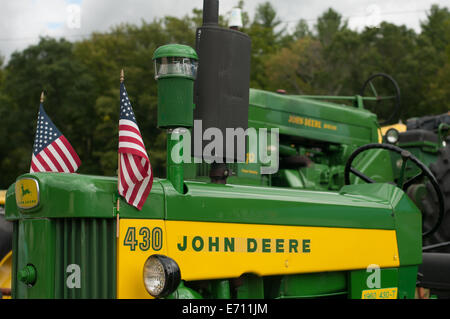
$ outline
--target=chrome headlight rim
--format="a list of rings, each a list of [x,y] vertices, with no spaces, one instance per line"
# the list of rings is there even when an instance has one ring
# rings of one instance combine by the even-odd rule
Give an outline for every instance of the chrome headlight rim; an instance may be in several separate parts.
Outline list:
[[[399,132],[398,130],[394,128],[390,128],[390,129],[386,131],[385,138],[387,143],[391,144],[395,144],[398,142],[399,138]]]

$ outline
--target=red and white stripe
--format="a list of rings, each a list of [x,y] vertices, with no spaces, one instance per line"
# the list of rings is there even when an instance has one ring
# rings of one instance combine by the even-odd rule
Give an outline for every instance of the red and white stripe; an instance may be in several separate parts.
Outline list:
[[[120,119],[119,124],[119,135],[120,177],[118,185],[119,194],[124,197],[129,204],[141,210],[143,205],[149,194],[153,183],[153,176],[150,162],[138,127],[135,122],[124,119]]]
[[[46,147],[36,155],[33,154],[31,163],[30,172],[61,172],[72,173],[76,171],[81,164],[81,162],[77,154],[68,141],[63,135],[62,135]]]

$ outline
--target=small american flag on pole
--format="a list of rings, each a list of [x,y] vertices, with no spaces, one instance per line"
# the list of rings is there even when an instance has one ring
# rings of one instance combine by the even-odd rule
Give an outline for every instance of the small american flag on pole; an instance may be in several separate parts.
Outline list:
[[[31,163],[30,172],[63,172],[72,173],[76,171],[81,164],[81,162],[77,154],[69,142],[53,123],[45,112],[43,106],[43,93],[42,95],[38,116],[36,132]]]
[[[150,192],[153,182],[153,175],[150,161],[146,151],[144,143],[130,102],[123,81],[120,85],[120,108],[119,131],[119,175],[118,188],[119,194],[125,198],[127,203],[141,210]]]

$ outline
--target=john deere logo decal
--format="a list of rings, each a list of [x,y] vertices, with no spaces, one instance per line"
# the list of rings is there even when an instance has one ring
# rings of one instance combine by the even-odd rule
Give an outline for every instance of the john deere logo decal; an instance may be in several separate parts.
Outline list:
[[[16,182],[15,188],[16,200],[17,206],[24,209],[28,209],[36,207],[39,203],[39,191],[38,182],[34,179],[28,178],[24,178]]]
[[[21,185],[22,193],[22,197],[28,194],[32,194],[31,193],[29,189],[24,189],[23,185]]]

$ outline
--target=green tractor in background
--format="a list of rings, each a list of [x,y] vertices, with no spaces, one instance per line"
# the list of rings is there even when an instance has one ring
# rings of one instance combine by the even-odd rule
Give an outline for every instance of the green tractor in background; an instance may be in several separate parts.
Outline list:
[[[431,229],[433,224],[439,218],[436,212],[444,209],[444,214],[440,221],[441,225],[433,232],[424,237],[423,244],[423,264],[419,269],[418,286],[428,288],[427,293],[435,294],[441,297],[450,298],[449,283],[450,276],[445,270],[450,260],[450,139],[449,135],[450,127],[450,111],[446,114],[407,119],[406,129],[400,131],[395,128],[387,129],[384,139],[389,144],[400,148],[409,152],[427,166],[436,178],[437,183],[444,197],[440,200],[434,193],[428,191],[433,187],[430,182],[416,182],[421,179],[420,172],[412,167],[407,167],[404,175],[413,181],[406,190],[409,197],[416,203],[423,215],[423,229]],[[400,178],[402,165],[400,156],[393,156],[392,165],[396,177]]]
[[[450,127],[450,112],[445,114],[433,116],[429,116],[408,119],[403,129],[398,130],[394,127],[387,130],[383,139],[388,143],[409,151],[428,167],[436,178],[444,197],[446,212],[443,224],[437,232],[423,241],[427,245],[438,244],[440,245],[427,247],[426,250],[430,250],[437,249],[442,252],[450,253],[449,238],[450,240],[450,220],[448,219],[450,206],[450,139],[449,135]],[[408,194],[420,208],[424,215],[424,221],[429,228],[432,217],[437,208],[437,198],[427,193],[426,189],[430,187],[429,183],[422,184],[417,183],[408,188]],[[399,176],[399,170],[401,166],[398,158],[393,157],[392,162],[396,176]],[[417,173],[413,168],[409,168],[406,172],[407,177],[412,177]]]
[[[442,276],[442,265],[448,265],[450,255],[441,253],[450,253],[450,113],[439,115],[408,119],[406,125],[400,124],[389,125],[400,112],[400,87],[392,77],[383,73],[373,74],[363,85],[359,96],[319,96],[289,95],[283,90],[272,92],[250,89],[249,127],[276,127],[280,129],[279,152],[279,171],[272,175],[258,175],[259,164],[251,159],[256,157],[251,153],[247,153],[246,163],[236,163],[227,173],[229,183],[272,186],[321,191],[338,191],[345,185],[351,184],[389,182],[403,189],[420,209],[423,215],[423,247],[425,263],[421,268],[418,284],[443,297],[449,297],[449,274]],[[195,174],[186,178],[205,180],[205,173],[212,171],[200,166]]]
[[[448,232],[449,187],[447,119],[444,115],[437,129],[427,130],[438,137],[431,141],[413,133],[423,128],[422,124],[395,135],[395,130],[381,136],[377,115],[369,109],[370,103],[393,103],[393,110],[379,117],[386,121],[399,108],[400,94],[396,81],[384,74],[369,78],[359,95],[338,97],[330,96],[303,96],[249,89],[250,55],[251,42],[248,36],[235,28],[225,29],[218,26],[218,0],[204,0],[203,25],[197,29],[196,49],[181,45],[168,45],[158,48],[153,56],[158,87],[158,126],[167,130],[167,179],[154,178],[152,191],[140,212],[117,196],[117,178],[61,173],[30,173],[19,176],[6,195],[6,219],[13,223],[12,256],[12,298],[310,298],[415,298],[416,284],[443,298],[450,289],[450,255],[432,250],[445,246]],[[210,128],[218,128],[224,133],[228,127],[256,133],[253,140],[248,133],[243,147],[230,154],[218,150],[234,144],[235,136],[228,137],[208,159],[204,154],[204,137]],[[194,148],[187,162],[175,161],[172,155],[177,148],[186,156],[187,148],[179,148],[179,140],[193,142]],[[387,94],[373,83],[378,79],[386,80]],[[202,129],[196,132],[196,121],[202,121]],[[120,217],[116,209],[117,199],[120,203]],[[417,118],[410,123],[425,123]],[[26,196],[20,189],[28,189]]]
[[[262,164],[254,159],[258,157],[252,152],[246,152],[245,163],[234,163],[222,169],[207,164],[185,165],[185,179],[204,181],[222,179],[222,183],[271,186],[320,191],[339,191],[344,185],[387,182],[401,187],[423,212],[424,252],[430,252],[424,256],[427,262],[418,282],[424,287],[433,288],[433,292],[449,297],[448,292],[440,292],[450,288],[447,274],[445,283],[440,281],[442,277],[437,268],[449,261],[447,255],[434,253],[450,253],[450,247],[450,113],[440,115],[409,119],[406,125],[400,124],[389,125],[399,116],[401,95],[399,85],[389,74],[377,73],[370,76],[364,83],[358,95],[352,96],[319,96],[291,95],[282,90],[272,92],[250,89],[249,99],[248,126],[254,128],[279,128],[279,170],[276,174],[264,175],[258,173]]]

